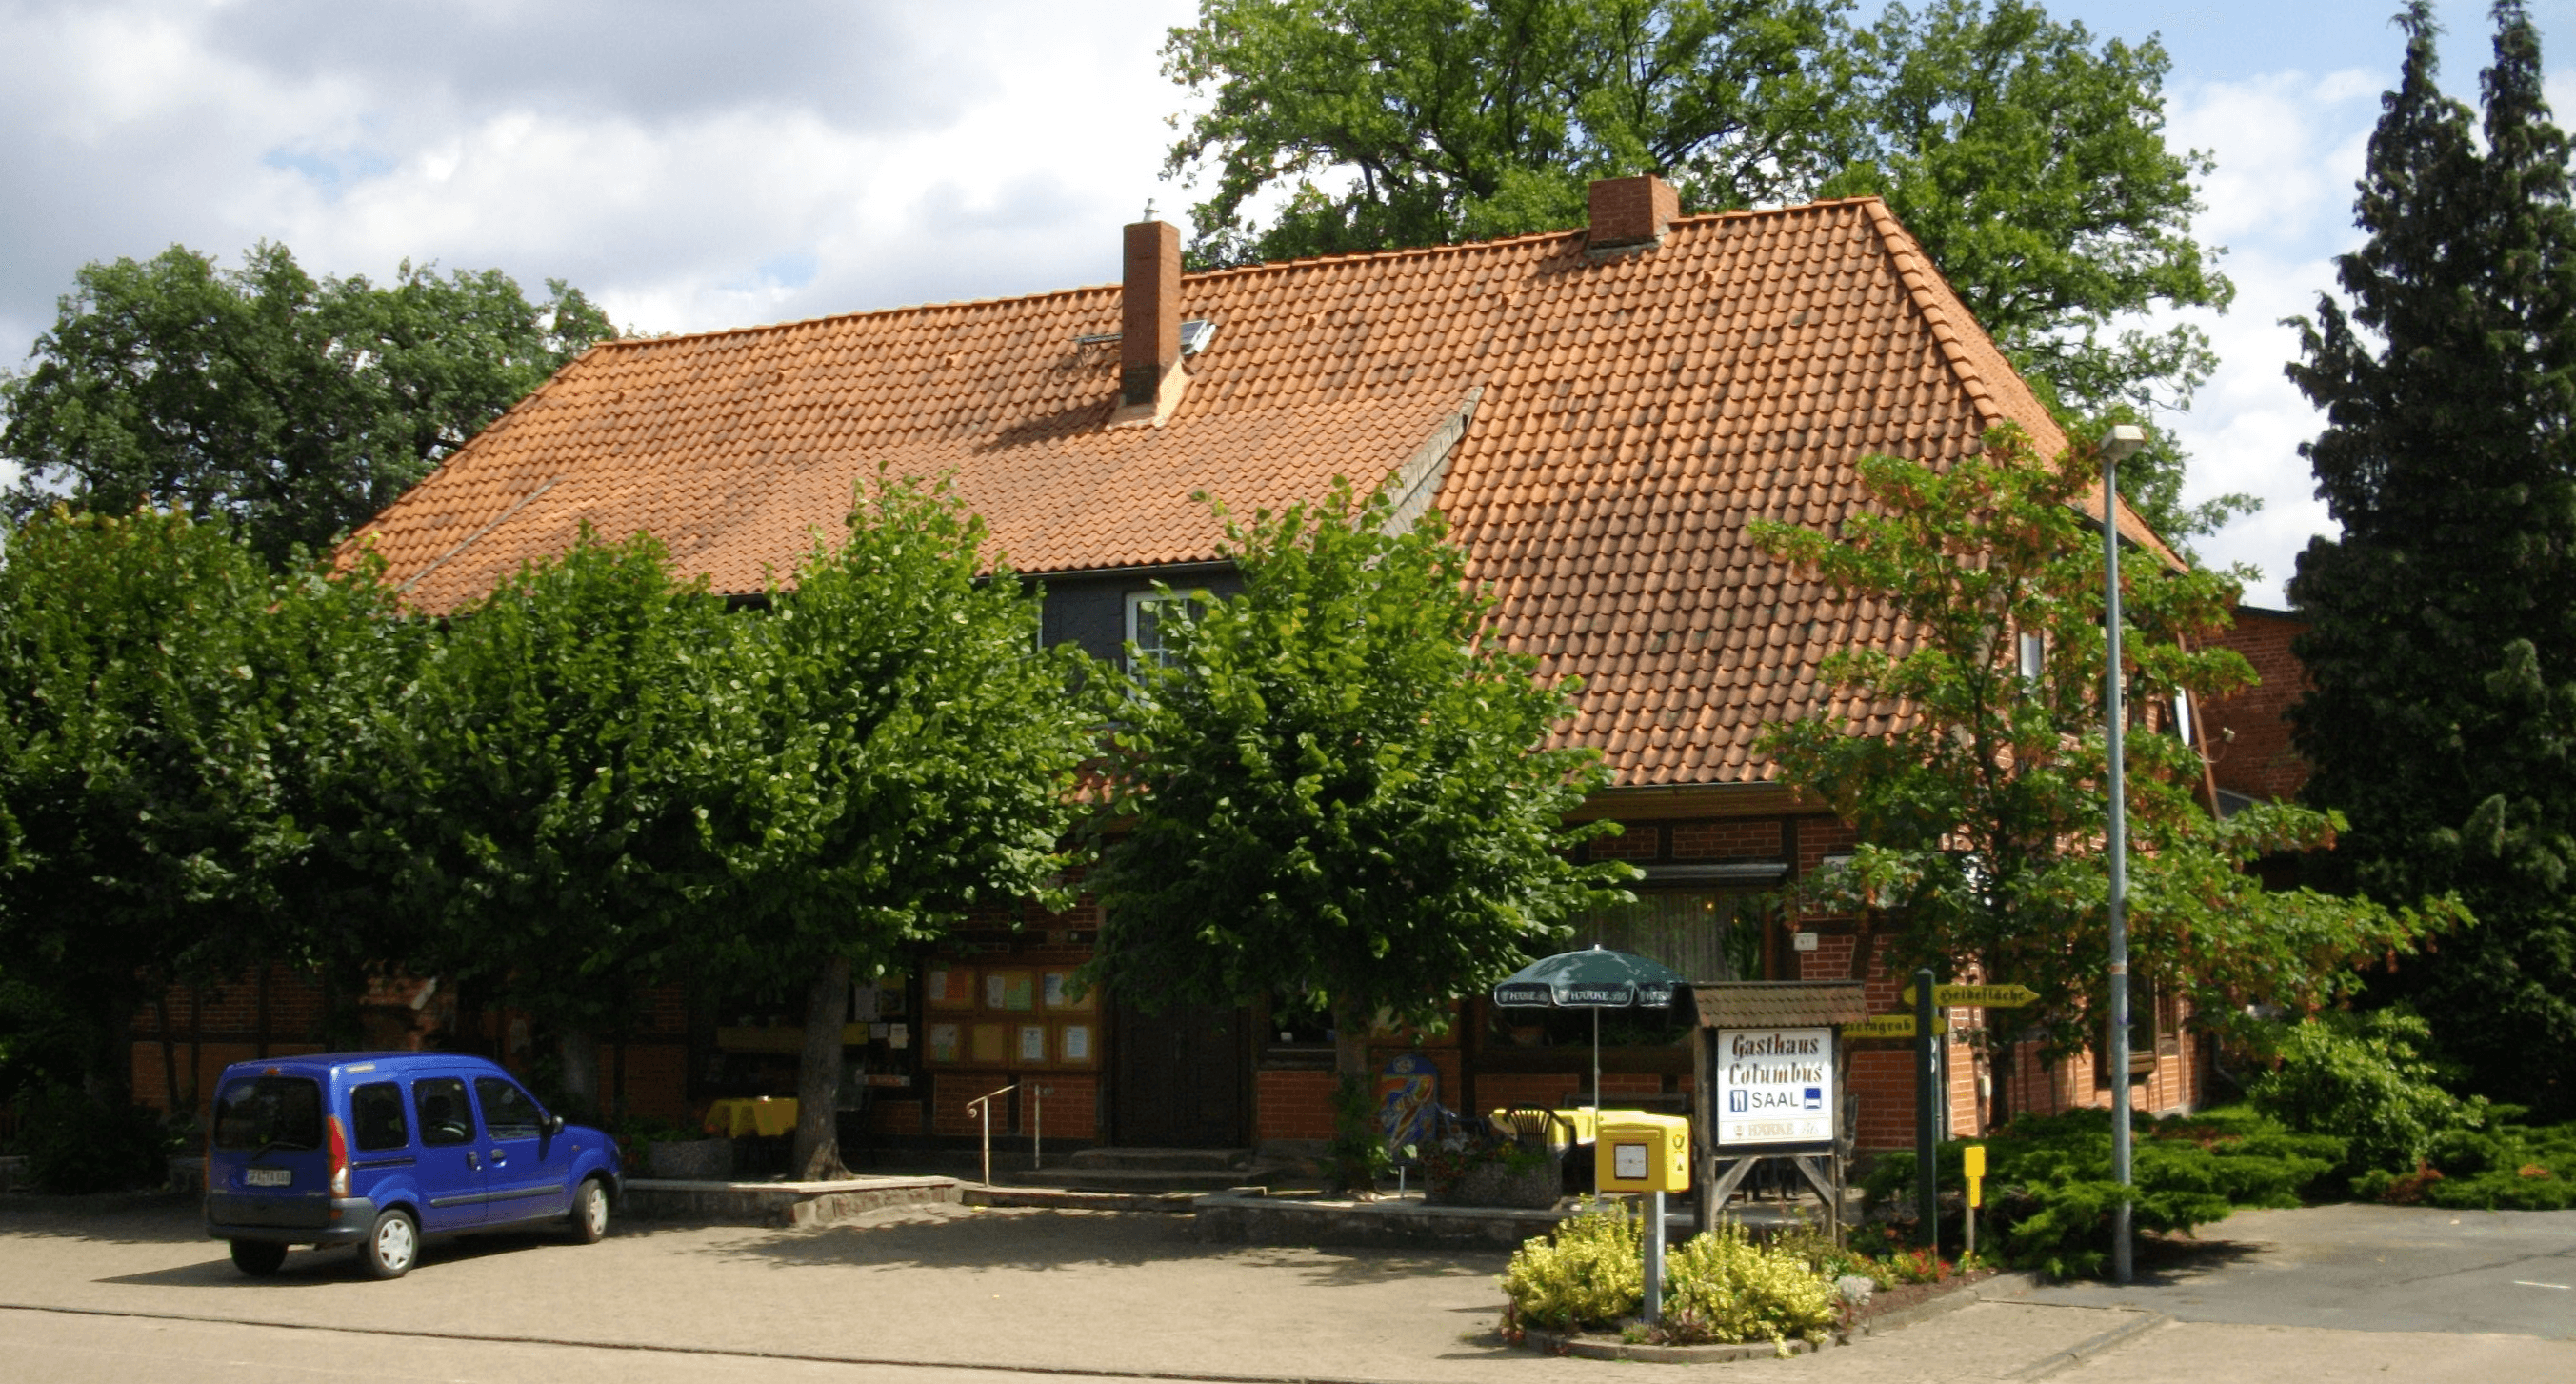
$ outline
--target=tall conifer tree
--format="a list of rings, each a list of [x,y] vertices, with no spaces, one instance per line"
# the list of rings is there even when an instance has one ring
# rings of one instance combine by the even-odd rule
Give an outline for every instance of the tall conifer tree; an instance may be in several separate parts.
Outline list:
[[[2569,420],[2576,397],[2576,211],[2571,211],[2567,140],[2548,120],[2537,35],[2519,0],[2494,5],[2494,62],[2484,75],[2483,150],[2473,111],[2440,93],[2430,4],[2417,0],[2397,20],[2409,38],[2401,82],[2385,99],[2356,208],[2368,242],[2339,261],[2346,306],[2324,296],[2289,374],[2329,420],[2306,454],[2343,537],[2311,542],[2289,592],[2314,625],[2298,648],[2315,685],[2294,714],[2301,750],[2315,769],[2308,796],[2347,813],[2353,829],[2336,856],[2354,886],[2391,901],[2456,890],[2482,922],[2404,974],[2448,1046],[2494,1095],[2563,1111],[2576,1107],[2576,903],[2566,892],[2576,852],[2576,782],[2567,759],[2576,724],[2576,451]]]

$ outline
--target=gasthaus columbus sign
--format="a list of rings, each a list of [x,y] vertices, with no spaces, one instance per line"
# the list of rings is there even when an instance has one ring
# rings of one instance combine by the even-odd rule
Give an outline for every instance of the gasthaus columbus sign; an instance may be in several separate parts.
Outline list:
[[[1799,1145],[1826,1144],[1834,1139],[1834,1034],[1829,1027],[1723,1029],[1718,1032],[1715,1100],[1716,1138],[1720,1146]]]

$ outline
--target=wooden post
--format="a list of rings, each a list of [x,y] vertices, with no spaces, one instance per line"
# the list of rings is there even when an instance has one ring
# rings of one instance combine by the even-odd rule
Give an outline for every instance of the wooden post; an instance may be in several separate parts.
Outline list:
[[[1711,1233],[1716,1226],[1722,1200],[1717,1184],[1716,1117],[1714,1098],[1716,1029],[1695,1026],[1692,1032],[1693,1080],[1692,1099],[1695,1176],[1693,1190],[1697,1231],[1701,1234]]]

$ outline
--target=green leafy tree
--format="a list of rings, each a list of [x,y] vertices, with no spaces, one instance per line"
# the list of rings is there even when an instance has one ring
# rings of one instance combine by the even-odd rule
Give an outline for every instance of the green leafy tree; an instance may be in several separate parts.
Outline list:
[[[860,498],[838,545],[818,543],[789,584],[772,587],[769,614],[745,627],[730,672],[706,691],[720,746],[711,762],[721,779],[707,833],[729,879],[687,950],[698,973],[759,985],[803,984],[807,999],[793,1166],[811,1178],[840,1170],[834,1120],[851,977],[885,975],[975,907],[1031,900],[1067,907],[1065,840],[1077,807],[1075,771],[1097,752],[1101,710],[1078,692],[1087,664],[1073,648],[1038,649],[1039,600],[986,545],[986,530],[944,488],[881,476]]]
[[[162,511],[111,516],[53,513],[12,528],[0,574],[0,900],[0,947],[11,982],[40,992],[54,1024],[72,1029],[80,1077],[98,1104],[120,1105],[128,1082],[127,1025],[137,1009],[169,983],[226,981],[245,965],[315,946],[306,910],[331,870],[332,841],[307,811],[336,792],[323,783],[368,746],[368,707],[386,698],[399,671],[401,643],[382,634],[392,603],[373,571],[276,573],[223,528]]]
[[[2385,98],[2355,210],[2368,240],[2338,262],[2342,299],[2323,295],[2289,373],[2328,421],[2305,452],[2342,535],[2311,541],[2289,590],[2313,625],[2298,647],[2313,687],[2294,713],[2300,751],[2314,769],[2307,798],[2346,813],[2353,827],[2338,854],[2354,887],[2383,899],[2455,889],[2483,922],[2479,930],[2406,968],[2410,989],[2443,1044],[2488,1092],[2564,1115],[2576,1111],[2576,909],[2568,887],[2576,840],[2576,435],[2576,210],[2571,210],[2567,140],[2547,119],[2537,34],[2520,4],[2496,4],[2493,64],[2483,74],[2484,121],[2439,90],[2432,11],[2419,2],[2400,17],[2410,40],[2400,82]]]
[[[2026,0],[1936,0],[1919,12],[1891,4],[1871,27],[1853,27],[1844,0],[1202,0],[1198,21],[1170,32],[1166,73],[1209,101],[1170,150],[1167,174],[1213,171],[1213,195],[1194,209],[1196,257],[1215,264],[1411,246],[1581,226],[1589,180],[1649,171],[1668,178],[1695,213],[1868,192],[1883,196],[2016,364],[2086,427],[2184,406],[2215,363],[2202,333],[2187,324],[2156,331],[2121,325],[2148,311],[2227,305],[2233,290],[2190,230],[2206,156],[2167,148],[2161,90],[2169,59],[2159,43],[2104,40]],[[2252,502],[2233,496],[2192,510],[2181,503],[2182,455],[2163,441],[2124,472],[2131,501],[2169,536],[2203,532]]]
[[[1566,848],[1610,827],[1564,825],[1563,816],[1609,779],[1596,750],[1547,743],[1571,712],[1570,687],[1536,681],[1534,660],[1503,650],[1489,628],[1492,599],[1467,581],[1463,553],[1445,540],[1437,511],[1404,528],[1383,491],[1362,502],[1340,481],[1328,501],[1228,525],[1228,550],[1244,581],[1240,594],[1195,608],[1167,605],[1158,624],[1169,661],[1141,660],[1119,738],[1120,827],[1091,882],[1104,908],[1099,951],[1087,974],[1132,1001],[1230,1004],[1283,994],[1333,1015],[1339,1072],[1347,1083],[1366,1074],[1366,1036],[1379,1016],[1439,1023],[1456,997],[1477,991],[1561,938],[1560,922],[1576,909],[1626,899],[1627,865],[1572,863]]]
[[[595,1037],[620,1023],[679,926],[690,921],[723,878],[698,816],[716,757],[704,687],[725,673],[736,623],[701,583],[674,582],[662,547],[647,535],[605,544],[585,529],[568,553],[527,566],[483,599],[457,611],[401,711],[409,753],[387,761],[377,784],[387,848],[379,858],[399,870],[401,911],[410,928],[392,954],[535,1016],[561,1056],[563,1093],[584,1107],[599,1107]]]
[[[1819,189],[1823,195],[1882,195],[2003,351],[2080,432],[2096,436],[2106,421],[2145,422],[2157,411],[2183,409],[2217,363],[2203,332],[2187,323],[2151,330],[2129,324],[2148,311],[2228,305],[2234,290],[2191,230],[2199,204],[2194,182],[2212,167],[2205,153],[2172,151],[2165,142],[2162,86],[2170,61],[2159,41],[2097,40],[2082,22],[2057,22],[2029,0],[1935,0],[1919,13],[1891,4],[1875,25],[1852,35],[1862,148]],[[2232,495],[2189,509],[2180,500],[2185,459],[2166,436],[2156,436],[2149,450],[2123,464],[2122,491],[2154,528],[2169,536],[2206,532],[2256,502]]]
[[[22,519],[62,499],[102,513],[123,513],[148,502],[238,521],[270,562],[283,565],[296,544],[317,549],[372,515],[592,342],[616,335],[607,318],[576,290],[550,280],[547,300],[532,304],[500,270],[437,272],[407,263],[381,288],[362,277],[314,279],[282,245],[259,244],[236,270],[220,270],[212,258],[177,245],[152,259],[87,264],[59,305],[56,325],[34,342],[32,370],[0,380],[0,454],[24,470],[6,503]]]
[[[1849,868],[1829,877],[1811,902],[1897,921],[1890,966],[2028,985],[2041,998],[1978,1036],[1994,1071],[1995,1119],[2006,1119],[2015,1038],[2034,1038],[2043,1063],[2083,1049],[2101,1023],[2107,986],[2103,574],[2098,532],[2075,508],[2095,471],[2087,448],[2048,464],[2008,425],[1948,469],[1877,455],[1858,464],[1873,506],[1829,532],[1762,520],[1751,527],[1756,543],[1822,579],[1837,595],[1898,616],[1907,635],[1894,647],[1845,649],[1819,670],[1834,697],[1806,718],[1772,725],[1762,743],[1789,782],[1813,791],[1857,828],[1861,839]],[[2127,741],[2132,972],[2191,1003],[2198,1025],[2226,1029],[2254,1002],[2310,1009],[2356,990],[2355,964],[2406,951],[2463,918],[2448,899],[2396,910],[2304,889],[2268,891],[2246,867],[2267,856],[2324,847],[2338,824],[2328,812],[2270,803],[2214,819],[2204,803],[2205,765],[2170,728],[2177,693],[2206,702],[2252,680],[2240,655],[2198,643],[2227,624],[2238,587],[2234,575],[2172,568],[2144,556],[2123,566],[2123,677],[2133,721]],[[2040,640],[2040,667],[2024,675],[2023,639]],[[1892,729],[1878,730],[1885,708],[1903,708]]]
[[[1429,244],[1582,224],[1589,178],[1652,170],[1678,180],[1691,207],[1725,208],[1790,196],[1831,158],[1842,112],[1832,24],[1840,0],[1203,0],[1197,23],[1172,30],[1164,52],[1168,75],[1215,98],[1171,150],[1169,171],[1216,165],[1215,196],[1195,210],[1201,258],[1225,262]],[[1286,202],[1266,228],[1246,219],[1247,202],[1285,189]]]

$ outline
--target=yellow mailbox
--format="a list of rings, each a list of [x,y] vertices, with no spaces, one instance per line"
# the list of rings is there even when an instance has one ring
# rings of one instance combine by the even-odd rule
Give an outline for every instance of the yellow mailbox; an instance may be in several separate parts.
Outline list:
[[[1595,1157],[1595,1184],[1598,1191],[1653,1192],[1675,1193],[1687,1190],[1690,1184],[1689,1122],[1685,1117],[1638,1112],[1600,1111]]]

